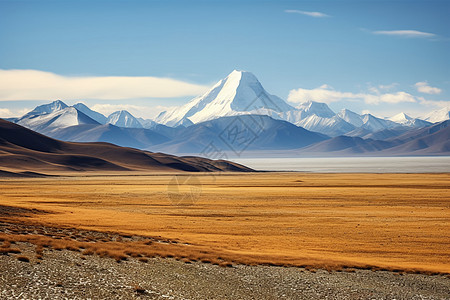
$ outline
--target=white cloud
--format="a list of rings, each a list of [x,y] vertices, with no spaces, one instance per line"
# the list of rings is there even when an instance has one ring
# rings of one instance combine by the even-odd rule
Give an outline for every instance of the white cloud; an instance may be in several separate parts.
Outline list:
[[[166,98],[199,95],[207,90],[209,86],[198,85],[168,78],[150,77],[103,76],[64,76],[48,72],[36,70],[0,70],[0,101],[11,100],[38,100],[59,99],[63,100],[84,99],[101,99],[108,100],[154,98]]]
[[[439,94],[443,91],[442,90],[436,87],[433,87],[429,86],[427,82],[417,82],[415,85],[416,88],[418,92],[429,94]]]
[[[6,118],[13,117],[14,115],[10,109],[4,108],[0,108],[0,118]]]
[[[438,108],[449,108],[450,110],[450,101],[438,100],[428,100],[422,97],[418,97],[420,104],[422,104],[428,106],[432,106]]]
[[[95,111],[99,112],[107,116],[116,111],[122,110],[126,110],[130,112],[133,116],[142,118],[147,119],[154,119],[160,112],[171,109],[174,107],[156,106],[151,107],[149,106],[143,106],[124,104],[96,104],[89,108]]]
[[[426,38],[435,37],[436,35],[432,33],[418,31],[416,30],[392,30],[388,31],[374,31],[372,32],[373,34],[382,35],[396,36],[400,37],[417,38]]]
[[[307,89],[299,88],[295,90],[291,90],[288,96],[288,101],[295,103],[302,103],[308,101],[313,101],[329,103],[339,101],[345,99],[350,99],[359,98],[355,94],[347,92],[340,92],[332,89],[327,85],[323,85],[318,88],[314,89]]]
[[[386,93],[382,94],[380,93],[374,93],[371,89],[372,93],[362,93],[342,92],[332,89],[327,85],[323,85],[315,89],[304,89],[302,88],[291,90],[288,97],[288,101],[295,103],[300,103],[308,101],[313,101],[329,103],[344,100],[353,100],[357,99],[364,100],[368,104],[391,103],[413,102],[417,102],[414,96],[406,92]]]
[[[293,13],[305,15],[318,18],[324,17],[328,17],[330,16],[324,13],[318,12],[314,12],[298,10],[285,10],[286,13]]]
[[[30,111],[30,109],[26,108],[11,110],[13,109],[4,108],[0,108],[0,118],[1,118],[19,117]]]
[[[415,97],[408,93],[404,92],[398,92],[394,93],[390,93],[374,95],[375,94],[360,94],[363,96],[364,100],[367,104],[371,104],[390,103],[392,104],[409,102],[412,103],[416,102],[416,101]]]
[[[398,83],[393,83],[385,85],[372,86],[369,84],[368,90],[373,93],[378,94],[380,93],[380,90],[391,90],[398,86]]]
[[[383,85],[379,85],[378,88],[382,90],[390,90],[396,87],[397,85],[398,87],[398,83],[390,83],[392,84]]]

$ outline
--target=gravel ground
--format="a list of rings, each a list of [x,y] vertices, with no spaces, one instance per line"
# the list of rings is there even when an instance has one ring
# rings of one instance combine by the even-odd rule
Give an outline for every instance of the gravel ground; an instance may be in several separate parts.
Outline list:
[[[114,259],[95,256],[82,256],[79,252],[44,249],[44,260],[35,259],[34,246],[24,243],[14,245],[22,250],[21,254],[0,255],[0,299],[183,299],[450,299],[450,278],[443,276],[433,276],[413,274],[400,275],[393,272],[357,270],[353,272],[329,272],[320,270],[313,272],[298,268],[291,268],[264,266],[243,266],[223,267],[202,263],[186,263],[172,259],[152,258],[147,263],[131,258],[118,264]],[[30,262],[18,261],[20,255],[30,257]]]

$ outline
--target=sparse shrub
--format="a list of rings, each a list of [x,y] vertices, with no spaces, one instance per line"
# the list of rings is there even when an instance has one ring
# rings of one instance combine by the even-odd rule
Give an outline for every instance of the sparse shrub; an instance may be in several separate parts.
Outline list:
[[[18,254],[21,253],[21,250],[16,248],[0,248],[0,254],[6,255],[10,253]]]
[[[72,251],[79,251],[79,247],[74,246],[69,244],[70,245],[66,245],[65,248],[66,249]]]
[[[5,241],[4,241],[1,247],[2,248],[9,248],[11,246],[11,242],[7,240]]]
[[[145,294],[146,292],[146,290],[138,285],[135,285],[134,287],[134,291],[139,294]]]
[[[182,258],[181,261],[187,264],[191,264],[191,260],[187,258]]]
[[[222,262],[218,264],[220,265],[218,266],[223,267],[233,267],[233,264],[229,262]]]
[[[16,258],[20,261],[25,262],[30,262],[29,258],[26,256],[19,256]]]
[[[94,253],[95,252],[91,249],[85,249],[82,253],[82,255],[93,255]]]
[[[43,254],[43,246],[39,244],[37,246],[36,244],[35,252],[36,250],[36,254],[42,256]]]

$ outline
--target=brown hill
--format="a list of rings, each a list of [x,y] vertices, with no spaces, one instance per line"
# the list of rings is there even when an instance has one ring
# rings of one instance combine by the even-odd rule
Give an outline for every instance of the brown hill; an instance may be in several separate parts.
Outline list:
[[[86,171],[98,172],[137,171],[165,171],[169,172],[178,171],[206,172],[221,171],[253,171],[251,169],[233,162],[222,160],[213,160],[197,157],[179,157],[160,153],[156,153],[118,146],[107,143],[85,143],[65,142],[53,139],[8,121],[0,119],[0,165],[1,171],[0,176],[10,176],[12,171],[16,175],[32,176],[38,173],[45,173],[49,174]]]

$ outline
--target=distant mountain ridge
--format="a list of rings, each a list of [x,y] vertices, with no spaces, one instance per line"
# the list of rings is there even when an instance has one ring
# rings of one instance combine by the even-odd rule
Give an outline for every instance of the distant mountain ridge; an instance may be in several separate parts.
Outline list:
[[[347,109],[335,113],[324,103],[309,101],[294,107],[278,97],[268,93],[254,75],[249,72],[235,70],[225,78],[221,80],[203,95],[195,98],[186,104],[167,112],[163,112],[154,120],[137,118],[126,110],[116,111],[107,116],[101,114],[80,103],[70,106],[59,100],[37,107],[20,118],[10,118],[9,120],[43,134],[66,141],[89,142],[108,142],[123,146],[176,153],[196,153],[213,141],[223,150],[235,151],[234,147],[230,147],[220,137],[233,125],[233,130],[245,132],[250,136],[248,128],[259,133],[246,148],[257,151],[292,149],[311,147],[318,143],[323,143],[320,149],[315,147],[318,153],[324,149],[330,149],[330,153],[337,153],[333,149],[338,145],[348,144],[344,149],[358,147],[362,150],[354,150],[361,153],[385,150],[373,144],[384,145],[391,140],[418,129],[427,128],[450,118],[449,109],[444,109],[428,114],[425,120],[414,118],[402,113],[387,119],[379,118],[369,114],[360,115]],[[250,122],[256,119],[263,120],[263,131],[257,131],[258,127]],[[407,142],[398,140],[399,144]],[[373,146],[362,146],[368,143]]]
[[[149,148],[153,151],[158,151],[170,153],[206,153],[209,147],[213,147],[223,152],[233,152],[238,155],[245,150],[272,150],[300,148],[314,143],[328,139],[328,136],[309,131],[285,121],[276,120],[267,116],[260,116],[257,118],[251,115],[243,115],[238,118],[232,116],[220,118],[204,122],[185,128],[179,129],[179,133],[169,141]]]
[[[432,124],[427,121],[403,115],[401,119],[399,114],[395,119],[382,119],[369,114],[360,115],[346,109],[336,114],[324,103],[309,101],[301,104],[295,108],[280,98],[270,94],[264,89],[256,77],[250,72],[234,70],[226,78],[221,80],[203,95],[195,98],[188,103],[172,110],[163,112],[154,121],[172,127],[182,126],[186,127],[225,116],[231,116],[251,114],[266,115],[276,119],[284,120],[309,130],[332,136],[337,136],[349,133],[353,135],[360,129],[365,129],[365,134],[391,129],[398,127],[421,128]],[[429,116],[435,122],[444,121],[450,118],[443,112]]]

